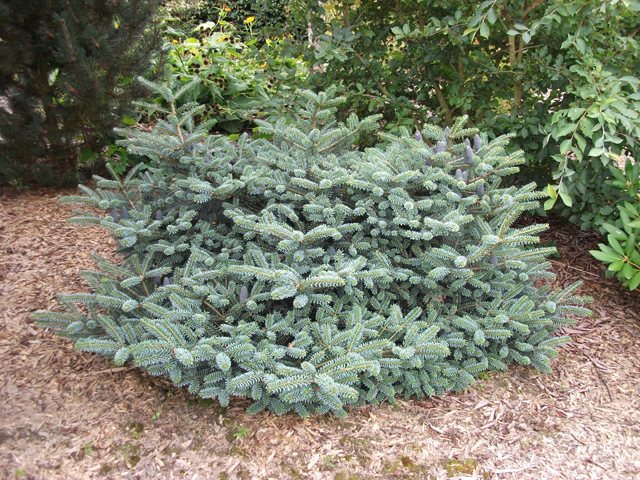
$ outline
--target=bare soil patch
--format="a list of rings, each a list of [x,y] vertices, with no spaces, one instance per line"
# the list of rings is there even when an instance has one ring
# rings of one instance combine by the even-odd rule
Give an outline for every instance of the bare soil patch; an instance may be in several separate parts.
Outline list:
[[[542,241],[555,240],[562,256],[552,259],[558,286],[580,279],[586,281],[582,293],[595,297],[593,318],[580,319],[577,326],[565,330],[574,340],[561,350],[551,375],[538,374],[531,368],[515,367],[504,373],[491,373],[468,391],[425,400],[398,400],[398,404],[350,410],[348,419],[325,417],[302,420],[292,414],[280,417],[265,412],[252,417],[243,412],[248,403],[238,398],[225,410],[213,402],[202,401],[160,379],[129,367],[114,368],[97,356],[74,351],[70,342],[34,327],[28,313],[44,309],[59,309],[54,294],[89,291],[77,271],[95,269],[91,252],[113,259],[113,242],[106,232],[64,224],[73,208],[56,203],[56,198],[74,191],[2,193],[0,207],[0,478],[59,479],[300,479],[446,479],[640,479],[640,318],[637,294],[631,294],[604,277],[604,268],[587,253],[598,243],[598,234],[556,222]]]

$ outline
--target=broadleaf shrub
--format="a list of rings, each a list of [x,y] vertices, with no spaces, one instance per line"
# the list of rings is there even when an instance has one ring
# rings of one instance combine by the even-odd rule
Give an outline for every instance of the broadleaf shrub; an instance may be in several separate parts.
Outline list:
[[[613,156],[636,150],[640,131],[640,45],[637,34],[640,21],[640,2],[593,0],[561,1],[458,1],[412,0],[340,2],[319,2],[315,0],[291,0],[291,16],[302,26],[310,26],[312,41],[302,47],[312,66],[307,88],[319,90],[338,84],[348,98],[348,111],[384,114],[385,129],[394,134],[403,126],[418,129],[423,122],[446,121],[450,126],[455,116],[468,115],[471,123],[493,138],[508,133],[515,134],[509,149],[526,151],[526,164],[516,179],[520,182],[536,181],[540,185],[550,184],[557,194],[549,204],[583,228],[600,228],[603,223],[616,221],[617,209],[613,208],[608,216],[600,212],[604,206],[624,201],[604,182],[610,178],[608,166]]]
[[[640,285],[640,165],[627,157],[624,170],[613,165],[609,166],[614,180],[607,181],[611,187],[619,190],[628,197],[628,201],[622,202],[616,206],[620,217],[615,222],[606,222],[603,227],[607,234],[607,244],[599,244],[599,250],[594,250],[590,253],[597,259],[609,265],[606,271],[608,277],[615,276],[621,281],[623,285],[631,290],[637,290]]]
[[[124,260],[119,266],[97,257],[101,272],[83,272],[95,292],[60,296],[67,313],[43,312],[33,314],[40,326],[55,328],[80,350],[98,353],[120,364],[131,362],[154,375],[165,375],[204,398],[217,398],[224,407],[233,395],[252,398],[251,413],[266,409],[281,414],[292,410],[302,416],[331,412],[346,416],[345,406],[394,402],[397,395],[422,396],[467,388],[482,371],[506,369],[512,361],[549,372],[549,360],[557,355],[554,347],[570,340],[553,332],[574,322],[567,314],[586,315],[585,298],[575,295],[579,283],[560,291],[536,282],[554,277],[543,258],[555,249],[534,247],[545,224],[518,228],[512,225],[522,212],[536,208],[541,195],[533,186],[500,188],[501,178],[516,172],[522,153],[505,154],[508,136],[489,141],[460,119],[448,130],[426,125],[420,134],[382,135],[386,145],[361,151],[353,147],[360,133],[378,131],[377,116],[359,119],[353,114],[344,125],[335,121],[335,109],[345,100],[328,93],[301,92],[300,116],[295,123],[258,121],[262,132],[271,138],[252,140],[245,134],[234,144],[192,121],[204,107],[191,103],[175,109],[176,97],[186,92],[149,84],[172,106],[151,133],[134,129],[122,131],[128,151],[149,157],[149,167],[137,166],[125,177],[97,178],[97,189],[82,188],[85,195],[63,199],[105,210],[104,217],[82,212],[72,223],[99,225],[113,232]],[[87,315],[75,306],[86,305]]]
[[[172,38],[168,48],[168,72],[177,83],[184,85],[196,82],[178,101],[178,106],[192,101],[207,106],[195,121],[210,121],[211,126],[217,130],[233,134],[253,126],[253,119],[273,115],[281,116],[286,114],[295,85],[300,83],[307,75],[306,65],[298,58],[282,57],[282,44],[290,43],[289,38],[267,39],[259,49],[249,41],[243,43],[239,30],[224,20],[224,11],[215,22],[200,24],[189,36],[174,30],[167,34]],[[153,102],[164,104],[162,96],[157,94]]]
[[[289,0],[263,0],[259,1],[251,0],[234,0],[233,2],[220,0],[204,0],[198,11],[197,16],[200,21],[216,21],[220,12],[224,12],[226,21],[231,22],[237,26],[244,25],[248,18],[253,18],[252,27],[261,35],[267,35],[271,32],[277,31],[281,31],[287,21],[287,5]]]

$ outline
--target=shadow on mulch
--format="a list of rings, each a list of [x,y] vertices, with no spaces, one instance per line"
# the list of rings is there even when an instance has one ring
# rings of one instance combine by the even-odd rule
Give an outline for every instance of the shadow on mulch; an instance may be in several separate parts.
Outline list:
[[[114,243],[105,231],[64,224],[73,207],[56,203],[56,196],[76,191],[0,194],[0,474],[0,478],[61,479],[162,479],[169,478],[212,479],[294,478],[347,480],[376,478],[615,479],[640,477],[640,362],[637,351],[640,335],[637,295],[626,291],[614,280],[604,278],[604,267],[587,253],[600,241],[597,232],[583,232],[554,218],[547,220],[552,228],[541,239],[556,242],[561,258],[551,258],[557,287],[582,279],[585,283],[581,293],[595,297],[593,318],[579,319],[576,326],[565,329],[574,341],[561,349],[552,374],[542,375],[529,368],[515,367],[506,372],[491,373],[465,393],[422,400],[398,400],[398,404],[350,410],[347,420],[329,416],[302,420],[292,415],[279,416],[263,413],[250,417],[243,412],[249,402],[237,398],[227,410],[219,407],[216,402],[202,401],[162,380],[130,367],[112,368],[106,361],[94,355],[74,351],[71,343],[33,326],[30,311],[59,308],[54,294],[89,291],[77,271],[95,269],[91,252],[114,260]]]

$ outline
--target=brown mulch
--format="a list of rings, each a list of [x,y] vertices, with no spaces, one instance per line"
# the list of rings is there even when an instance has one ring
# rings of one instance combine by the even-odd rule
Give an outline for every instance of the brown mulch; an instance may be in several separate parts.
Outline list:
[[[491,373],[467,392],[422,401],[410,400],[373,408],[351,409],[347,419],[325,417],[302,420],[293,415],[245,414],[246,401],[236,400],[226,411],[131,367],[111,368],[106,361],[94,355],[74,351],[71,343],[33,325],[29,312],[59,308],[54,294],[89,291],[77,271],[96,269],[90,256],[93,251],[111,259],[114,244],[104,230],[65,225],[73,207],[56,203],[56,196],[75,192],[2,193],[0,207],[0,478],[59,479],[274,479],[287,478],[352,480],[373,478],[574,479],[640,479],[640,318],[637,294],[626,292],[613,280],[604,278],[604,268],[587,253],[599,242],[599,236],[556,221],[542,239],[557,242],[562,257],[552,259],[558,287],[579,279],[586,281],[582,293],[594,297],[593,316],[566,330],[574,341],[561,349],[552,374],[538,374],[531,368],[515,367],[504,373]]]

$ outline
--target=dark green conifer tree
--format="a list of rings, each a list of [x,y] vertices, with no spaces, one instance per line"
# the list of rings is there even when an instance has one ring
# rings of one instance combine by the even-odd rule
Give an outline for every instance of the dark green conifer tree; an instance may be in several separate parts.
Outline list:
[[[129,85],[136,76],[147,73],[159,41],[159,24],[155,16],[156,0],[33,0],[21,2],[13,0],[0,0],[0,183],[13,178],[25,180],[33,176],[42,176],[40,159],[47,159],[61,171],[74,173],[78,149],[90,146],[97,151],[130,106],[132,98],[142,91]]]

